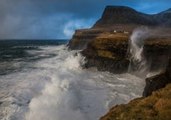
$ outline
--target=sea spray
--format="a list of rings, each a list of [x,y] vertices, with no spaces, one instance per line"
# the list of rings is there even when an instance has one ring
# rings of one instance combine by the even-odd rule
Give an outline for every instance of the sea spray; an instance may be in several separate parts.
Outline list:
[[[141,96],[144,88],[145,80],[135,76],[127,73],[118,75],[107,72],[102,72],[94,70],[87,70],[80,67],[84,62],[84,57],[77,53],[79,51],[68,51],[65,46],[51,46],[47,47],[42,45],[39,49],[31,50],[26,51],[30,55],[32,54],[34,59],[36,56],[36,61],[31,61],[28,69],[28,66],[20,72],[15,72],[11,74],[0,76],[0,100],[1,104],[0,111],[0,119],[5,120],[97,120],[106,113],[109,109],[115,105],[120,104],[126,103],[133,99]]]
[[[144,48],[144,42],[149,36],[149,29],[145,27],[141,27],[143,28],[138,28],[134,30],[130,38],[129,47],[130,60],[130,64],[129,67],[128,72],[133,73],[137,75],[142,77],[143,76],[146,74],[147,74],[148,67],[146,58],[145,57],[143,52]]]
[[[143,90],[144,84],[144,80],[129,74],[117,75],[112,74],[107,72],[103,72],[87,70],[80,68],[81,64],[84,63],[84,58],[79,54],[75,55],[75,52],[73,51],[68,52],[67,50],[63,50],[61,49],[56,57],[47,60],[43,60],[37,64],[41,66],[41,68],[45,68],[46,74],[51,77],[51,82],[45,85],[45,89],[41,91],[40,95],[32,99],[29,105],[29,110],[26,114],[26,120],[48,120],[46,119],[55,120],[97,120],[107,112],[113,105],[125,103],[134,98],[141,96]]]

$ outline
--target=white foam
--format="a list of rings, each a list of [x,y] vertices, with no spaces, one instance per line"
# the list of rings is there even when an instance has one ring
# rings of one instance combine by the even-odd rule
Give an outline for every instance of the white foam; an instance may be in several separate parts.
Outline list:
[[[141,96],[144,86],[144,80],[129,74],[116,75],[106,72],[102,72],[82,69],[80,65],[84,63],[84,59],[80,54],[75,55],[77,51],[67,51],[63,45],[58,47],[43,47],[41,51],[39,51],[38,55],[43,54],[55,54],[56,56],[40,60],[34,63],[34,69],[26,71],[5,76],[0,78],[2,83],[8,86],[7,88],[0,88],[3,89],[4,93],[0,92],[7,98],[2,99],[5,101],[11,101],[6,105],[4,105],[5,111],[3,108],[1,112],[7,112],[3,115],[3,119],[11,120],[11,118],[15,120],[24,120],[22,119],[31,120],[97,120],[108,111],[110,107],[117,104],[126,103],[133,98]],[[35,50],[29,53],[35,54]],[[31,100],[29,104],[27,103]]]

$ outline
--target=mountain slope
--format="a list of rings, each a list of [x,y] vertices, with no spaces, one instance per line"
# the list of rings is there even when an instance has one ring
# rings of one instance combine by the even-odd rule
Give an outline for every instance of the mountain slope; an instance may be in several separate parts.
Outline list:
[[[137,25],[154,26],[166,25],[170,27],[171,27],[171,9],[169,9],[165,11],[158,14],[152,15],[142,13],[135,10],[131,8],[123,6],[107,6],[105,9],[103,14],[101,18],[97,21],[93,27],[94,28],[103,27],[107,27],[112,26],[118,24],[130,25],[131,24]]]

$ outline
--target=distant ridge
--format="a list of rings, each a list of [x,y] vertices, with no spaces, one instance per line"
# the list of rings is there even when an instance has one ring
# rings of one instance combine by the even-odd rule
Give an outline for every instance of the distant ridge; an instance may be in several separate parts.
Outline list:
[[[117,24],[133,24],[138,25],[155,26],[164,26],[171,27],[171,8],[165,11],[161,12],[157,14],[151,15],[142,13],[135,10],[129,7],[123,6],[107,6],[104,11],[102,17],[97,21],[93,27],[93,28],[102,27],[106,27]]]

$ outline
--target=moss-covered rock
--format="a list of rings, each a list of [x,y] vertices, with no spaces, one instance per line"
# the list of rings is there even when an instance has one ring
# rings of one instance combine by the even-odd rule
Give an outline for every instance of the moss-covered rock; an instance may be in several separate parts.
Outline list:
[[[133,100],[132,101],[125,105],[119,105],[114,107],[103,117],[99,120],[171,120],[171,84],[169,84],[164,88],[154,92],[153,93],[151,96],[144,98],[140,98]]]

